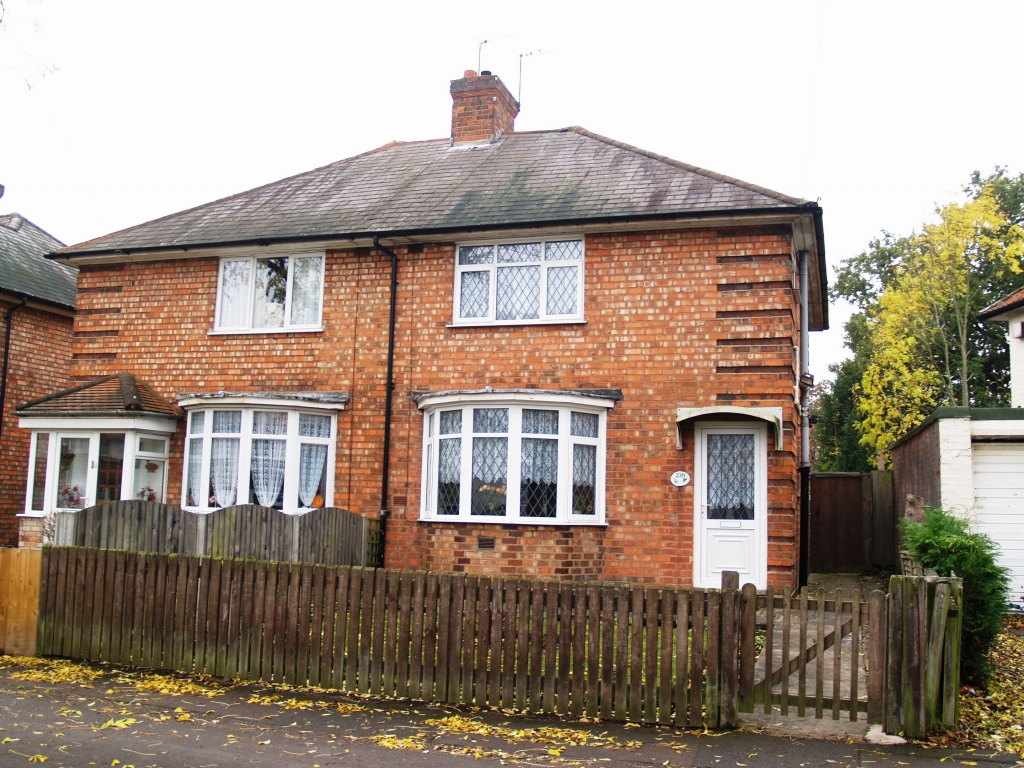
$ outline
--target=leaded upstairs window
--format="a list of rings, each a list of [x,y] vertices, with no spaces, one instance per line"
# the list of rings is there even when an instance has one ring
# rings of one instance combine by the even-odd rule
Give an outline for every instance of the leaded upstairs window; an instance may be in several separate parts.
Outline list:
[[[583,272],[584,240],[568,238],[507,243],[470,244],[457,246],[457,258],[453,325],[495,324],[500,325],[581,321],[583,317]]]

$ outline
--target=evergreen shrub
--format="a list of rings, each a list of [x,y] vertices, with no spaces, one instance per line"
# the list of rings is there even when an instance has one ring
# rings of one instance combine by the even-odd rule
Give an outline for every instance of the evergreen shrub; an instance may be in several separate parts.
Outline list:
[[[961,650],[961,682],[984,686],[991,672],[988,653],[999,632],[1008,606],[1009,570],[996,564],[997,545],[989,536],[972,531],[969,521],[942,509],[926,507],[924,521],[919,523],[901,521],[904,547],[923,567],[933,569],[942,577],[954,575],[963,579],[964,606],[962,613]]]

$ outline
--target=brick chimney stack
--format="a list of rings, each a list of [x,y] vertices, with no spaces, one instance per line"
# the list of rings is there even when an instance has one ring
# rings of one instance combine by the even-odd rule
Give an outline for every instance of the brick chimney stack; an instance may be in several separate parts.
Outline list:
[[[452,139],[454,143],[469,142],[494,141],[503,134],[514,131],[514,121],[519,112],[519,105],[498,77],[485,70],[479,76],[475,71],[466,70],[462,79],[451,81],[450,91],[453,99],[452,122]]]

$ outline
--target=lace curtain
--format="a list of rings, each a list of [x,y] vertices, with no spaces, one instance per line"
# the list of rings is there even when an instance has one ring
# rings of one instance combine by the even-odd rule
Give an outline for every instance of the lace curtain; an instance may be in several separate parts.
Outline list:
[[[755,437],[749,434],[710,434],[707,438],[707,519],[754,520],[755,481]]]
[[[283,435],[287,434],[287,428],[288,414],[284,412],[275,412],[255,411],[253,414],[253,434],[279,435]]]
[[[316,323],[319,317],[319,305],[322,292],[321,281],[321,257],[312,257],[296,258],[293,262],[291,315],[290,322],[294,325],[311,325]]]
[[[201,476],[203,456],[202,438],[191,438],[190,443],[188,473],[188,505],[197,506],[202,504],[201,485]]]
[[[216,505],[223,508],[234,504],[237,496],[237,482],[239,459],[239,440],[235,438],[214,438],[211,442],[212,451],[211,464],[211,484]]]
[[[285,468],[286,442],[281,440],[252,439],[252,456],[251,469],[252,483],[259,505],[266,507],[273,507],[280,497],[283,487]]]
[[[302,507],[310,507],[319,489],[327,457],[327,445],[301,444],[300,451],[299,482],[299,496]]]

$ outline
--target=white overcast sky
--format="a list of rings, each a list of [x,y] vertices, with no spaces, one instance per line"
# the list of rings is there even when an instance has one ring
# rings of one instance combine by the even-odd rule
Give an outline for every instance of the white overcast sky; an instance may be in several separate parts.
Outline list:
[[[1023,171],[1020,32],[1024,27],[1024,2],[641,2],[345,2],[5,0],[0,32],[0,183],[7,185],[0,212],[17,211],[67,243],[75,243],[322,165],[389,142],[444,137],[450,133],[449,81],[477,66],[477,43],[487,38],[481,66],[499,75],[514,94],[518,90],[520,53],[542,51],[523,60],[520,131],[578,125],[613,138],[795,196],[821,200],[829,265],[861,251],[882,228],[905,234],[932,215],[935,204],[958,199],[971,171],[1002,165]],[[812,370],[820,380],[829,364],[845,356],[841,329],[850,309],[832,306],[832,331],[812,335]]]

